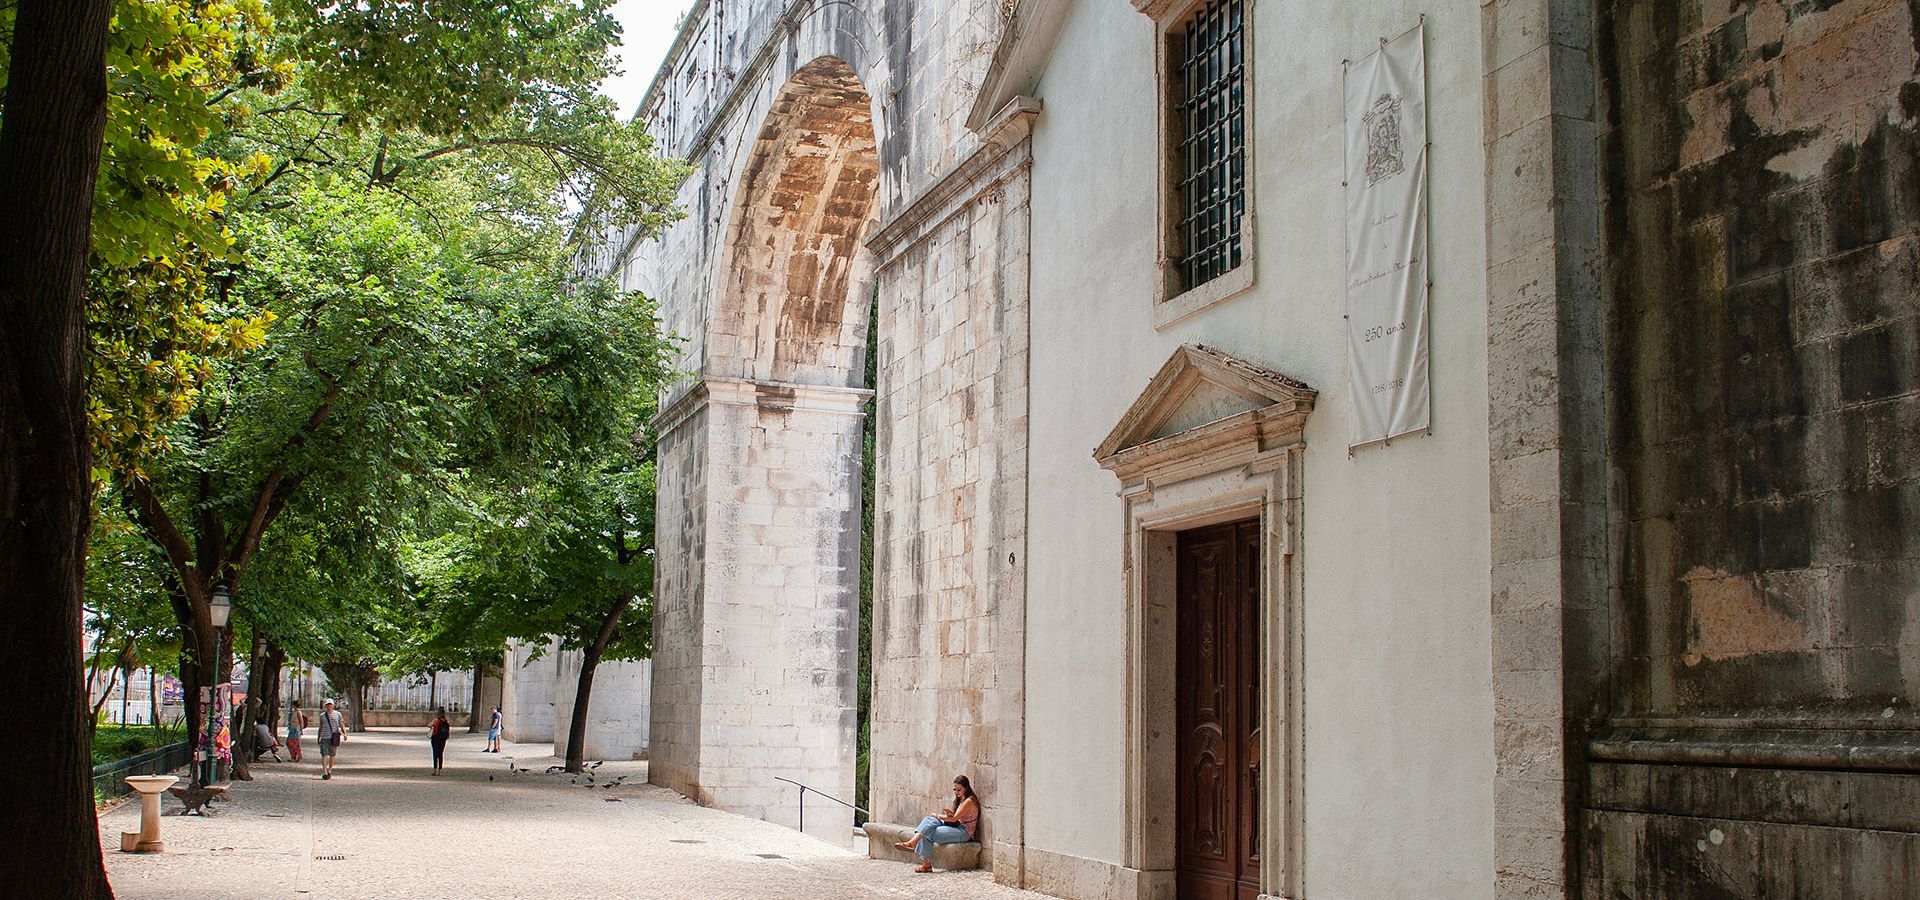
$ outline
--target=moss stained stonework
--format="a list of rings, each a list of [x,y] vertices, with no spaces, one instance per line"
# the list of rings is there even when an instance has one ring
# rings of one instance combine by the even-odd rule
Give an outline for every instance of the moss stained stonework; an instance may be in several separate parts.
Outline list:
[[[1910,814],[1861,808],[1863,796],[1920,799],[1920,714],[1920,140],[1920,5],[1901,0],[1620,0],[1599,5],[1598,41],[1606,131],[1601,152],[1617,567],[1609,706],[1588,774],[1587,897],[1907,897],[1920,873],[1920,836]]]

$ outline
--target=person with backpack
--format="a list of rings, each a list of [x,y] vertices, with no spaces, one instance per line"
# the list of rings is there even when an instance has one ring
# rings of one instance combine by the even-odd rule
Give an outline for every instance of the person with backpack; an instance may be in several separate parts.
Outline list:
[[[437,776],[442,774],[445,748],[450,738],[451,730],[445,707],[438,707],[437,717],[430,725],[430,740],[433,767],[432,775]]]
[[[335,709],[335,703],[331,698],[323,702],[323,710],[320,716],[316,735],[318,740],[322,766],[322,780],[330,780],[339,744],[345,740],[345,726],[341,713]]]

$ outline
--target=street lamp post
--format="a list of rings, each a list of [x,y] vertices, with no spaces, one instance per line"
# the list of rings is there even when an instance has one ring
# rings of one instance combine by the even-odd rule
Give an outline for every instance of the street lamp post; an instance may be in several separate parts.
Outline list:
[[[219,712],[218,707],[220,669],[218,658],[224,651],[223,633],[227,627],[232,607],[229,590],[223,583],[214,587],[209,606],[215,649],[214,659],[206,661],[210,669],[203,677],[208,723],[203,738],[205,748],[202,785],[212,785],[218,771],[217,741]]]

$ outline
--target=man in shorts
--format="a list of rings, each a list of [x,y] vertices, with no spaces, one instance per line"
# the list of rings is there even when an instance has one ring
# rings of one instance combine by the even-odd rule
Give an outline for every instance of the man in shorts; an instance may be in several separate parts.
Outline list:
[[[330,780],[338,745],[345,740],[345,726],[341,713],[336,710],[334,700],[328,699],[323,702],[323,710],[319,718],[316,736],[318,740],[322,767],[322,780]]]
[[[500,742],[503,719],[501,707],[496,704],[491,713],[488,729],[488,743],[483,752],[500,753]]]

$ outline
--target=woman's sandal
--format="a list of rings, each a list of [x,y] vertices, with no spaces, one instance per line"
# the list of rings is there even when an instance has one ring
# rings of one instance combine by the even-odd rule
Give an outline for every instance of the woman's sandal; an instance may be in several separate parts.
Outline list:
[[[914,842],[910,841],[905,841],[901,842],[897,842],[894,844],[897,848],[910,851],[914,849]]]
[[[917,867],[914,871],[917,873],[929,873],[933,872],[933,868],[930,862]]]

